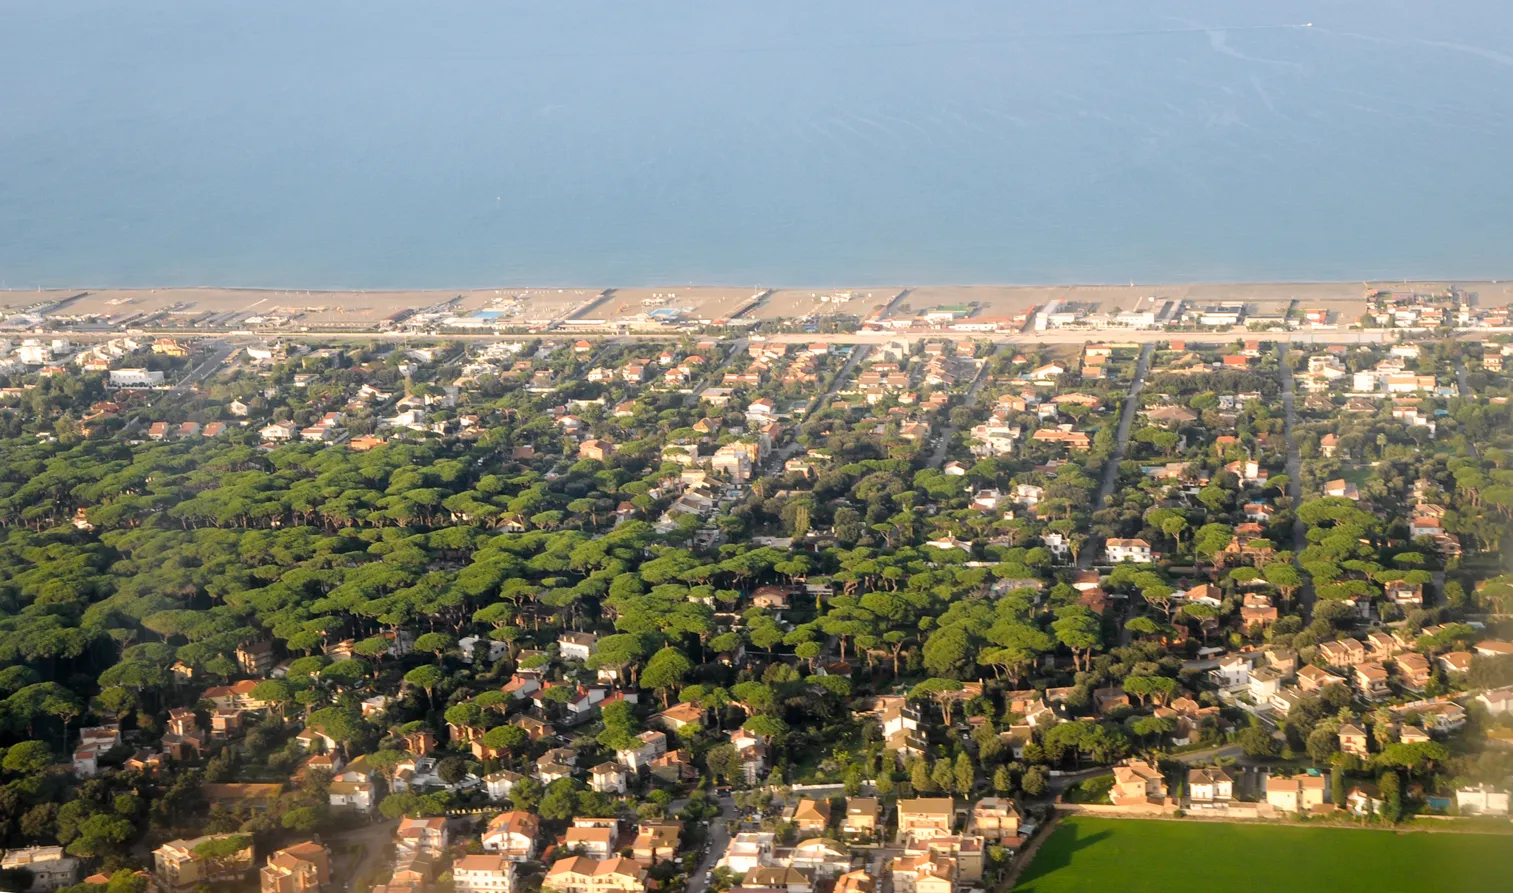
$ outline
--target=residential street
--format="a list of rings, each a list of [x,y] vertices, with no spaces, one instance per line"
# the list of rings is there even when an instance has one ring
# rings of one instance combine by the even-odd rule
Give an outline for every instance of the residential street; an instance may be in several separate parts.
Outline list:
[[[1295,436],[1296,420],[1293,374],[1287,356],[1287,343],[1278,342],[1278,358],[1283,388],[1282,396],[1285,413],[1285,439],[1287,450],[1286,470],[1288,477],[1287,492],[1294,510],[1293,539],[1294,563],[1305,581],[1298,593],[1298,604],[1304,616],[1311,618],[1314,592],[1311,580],[1299,565],[1296,557],[1307,545],[1307,525],[1295,515],[1302,502],[1302,478],[1300,453]]]
[[[214,374],[224,363],[227,358],[241,348],[229,341],[217,341],[211,343],[212,352],[204,361],[190,369],[179,382],[175,384],[168,393],[181,394],[192,388],[195,383]]]
[[[720,815],[709,823],[707,852],[690,877],[686,889],[687,893],[702,893],[707,885],[705,878],[725,852],[730,840],[730,835],[726,828],[727,821],[733,821],[736,817],[735,805],[732,797],[724,796],[719,799]]]
[[[334,848],[346,846],[360,846],[361,850],[356,857],[342,860],[342,864],[333,865],[333,877],[347,878],[348,889],[355,879],[386,876],[389,867],[388,846],[393,839],[399,822],[395,820],[381,820],[372,824],[331,835],[325,842]]]
[[[850,381],[856,367],[870,351],[870,346],[861,345],[853,348],[848,358],[834,377],[829,388],[810,403],[805,412],[804,420],[823,409],[834,396]],[[766,474],[780,474],[784,463],[804,448],[795,438],[772,455]]]
[[[1002,350],[1005,345],[998,345],[981,363],[975,376],[961,405],[969,409],[976,406],[981,390],[987,379],[987,371],[994,356]],[[950,444],[958,432],[954,425],[950,425],[937,436],[937,443],[928,463],[928,467],[939,469],[943,466]]]
[[[1138,408],[1138,397],[1144,385],[1154,345],[1146,342],[1142,347],[1134,377],[1126,397],[1117,429],[1116,445],[1113,453],[1106,461],[1101,485],[1092,507],[1094,513],[1103,508],[1116,486],[1119,464],[1123,459],[1132,422]],[[1082,570],[1091,567],[1094,559],[1101,551],[1102,541],[1090,536],[1079,556],[1077,564]]]
[[[1470,385],[1464,359],[1458,358],[1456,362],[1456,373],[1460,397],[1466,400],[1474,399],[1475,395]],[[1475,444],[1468,439],[1467,446],[1473,457],[1480,458],[1480,454]]]

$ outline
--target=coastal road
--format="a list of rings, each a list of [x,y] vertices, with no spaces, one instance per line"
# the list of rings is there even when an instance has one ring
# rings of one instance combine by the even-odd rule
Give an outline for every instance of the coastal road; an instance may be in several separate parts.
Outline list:
[[[1303,578],[1304,583],[1299,592],[1299,606],[1305,618],[1310,618],[1314,599],[1314,590],[1311,580],[1301,566],[1297,557],[1307,545],[1307,526],[1296,514],[1302,503],[1302,481],[1300,452],[1295,435],[1296,421],[1294,378],[1287,354],[1287,344],[1279,342],[1277,346],[1284,410],[1284,429],[1287,452],[1286,469],[1288,476],[1288,494],[1294,514],[1293,531],[1293,563]]]
[[[981,363],[965,396],[961,406],[968,409],[975,407],[993,359],[1003,349],[1004,345],[998,345]],[[949,425],[939,437],[938,442],[928,462],[928,467],[939,469],[943,465],[950,444],[958,432],[956,425]]]
[[[687,881],[686,893],[703,893],[707,885],[705,878],[723,856],[729,843],[730,835],[726,826],[728,821],[733,821],[736,817],[735,805],[732,797],[724,796],[718,800],[721,813],[709,823],[707,839],[708,844],[706,854]]]
[[[1132,422],[1138,408],[1138,397],[1144,385],[1154,347],[1154,343],[1146,343],[1140,352],[1134,377],[1124,403],[1117,429],[1116,444],[1113,453],[1106,459],[1102,483],[1095,498],[1092,509],[1094,513],[1102,509],[1113,492],[1117,482],[1119,466],[1124,456]],[[1090,537],[1079,556],[1078,567],[1085,570],[1090,567],[1102,544]]]

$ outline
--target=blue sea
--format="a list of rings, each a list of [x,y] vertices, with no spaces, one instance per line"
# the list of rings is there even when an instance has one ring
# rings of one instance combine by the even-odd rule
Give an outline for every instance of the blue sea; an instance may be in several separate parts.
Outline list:
[[[0,0],[0,284],[10,288],[197,284],[342,288],[680,284],[819,285],[1513,277],[1513,4],[1491,0],[1270,0],[1067,0],[964,2],[873,0],[533,0],[409,0]]]

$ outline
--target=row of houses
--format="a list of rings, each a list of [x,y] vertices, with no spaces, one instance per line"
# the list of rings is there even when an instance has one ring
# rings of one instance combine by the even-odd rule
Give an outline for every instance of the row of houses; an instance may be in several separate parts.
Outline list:
[[[182,893],[214,885],[239,883],[250,873],[254,865],[254,847],[250,835],[216,834],[190,839],[177,839],[164,844],[153,851],[152,886],[160,893]],[[258,873],[260,893],[315,893],[332,883],[331,853],[328,848],[314,841],[307,841],[280,849],[270,854]],[[103,884],[107,880],[103,875],[98,878],[87,878],[86,882]]]
[[[822,883],[855,893],[877,889],[878,882],[885,879],[895,891],[948,893],[960,886],[969,886],[981,880],[988,845],[1002,846],[1012,851],[1023,843],[1021,815],[1011,800],[987,797],[966,808],[949,798],[916,798],[899,800],[896,805],[897,831],[895,854],[881,865],[884,874],[880,877],[854,867],[853,842],[876,842],[884,836],[882,803],[874,798],[854,797],[846,799],[843,813],[834,815],[829,801],[802,798],[784,814],[795,825],[802,839],[792,847],[779,847],[775,833],[757,831],[735,834],[719,864],[742,878],[742,889],[765,888],[797,893],[809,893]]]

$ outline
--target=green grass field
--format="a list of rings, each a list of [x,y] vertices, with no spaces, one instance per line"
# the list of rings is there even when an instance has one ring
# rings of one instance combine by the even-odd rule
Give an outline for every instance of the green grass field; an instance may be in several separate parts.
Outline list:
[[[1017,893],[1077,893],[1105,890],[1127,893],[1273,893],[1286,890],[1331,893],[1476,893],[1513,889],[1513,837],[1496,835],[1401,833],[1341,828],[1079,818],[1064,820],[1043,844],[1013,890]]]

